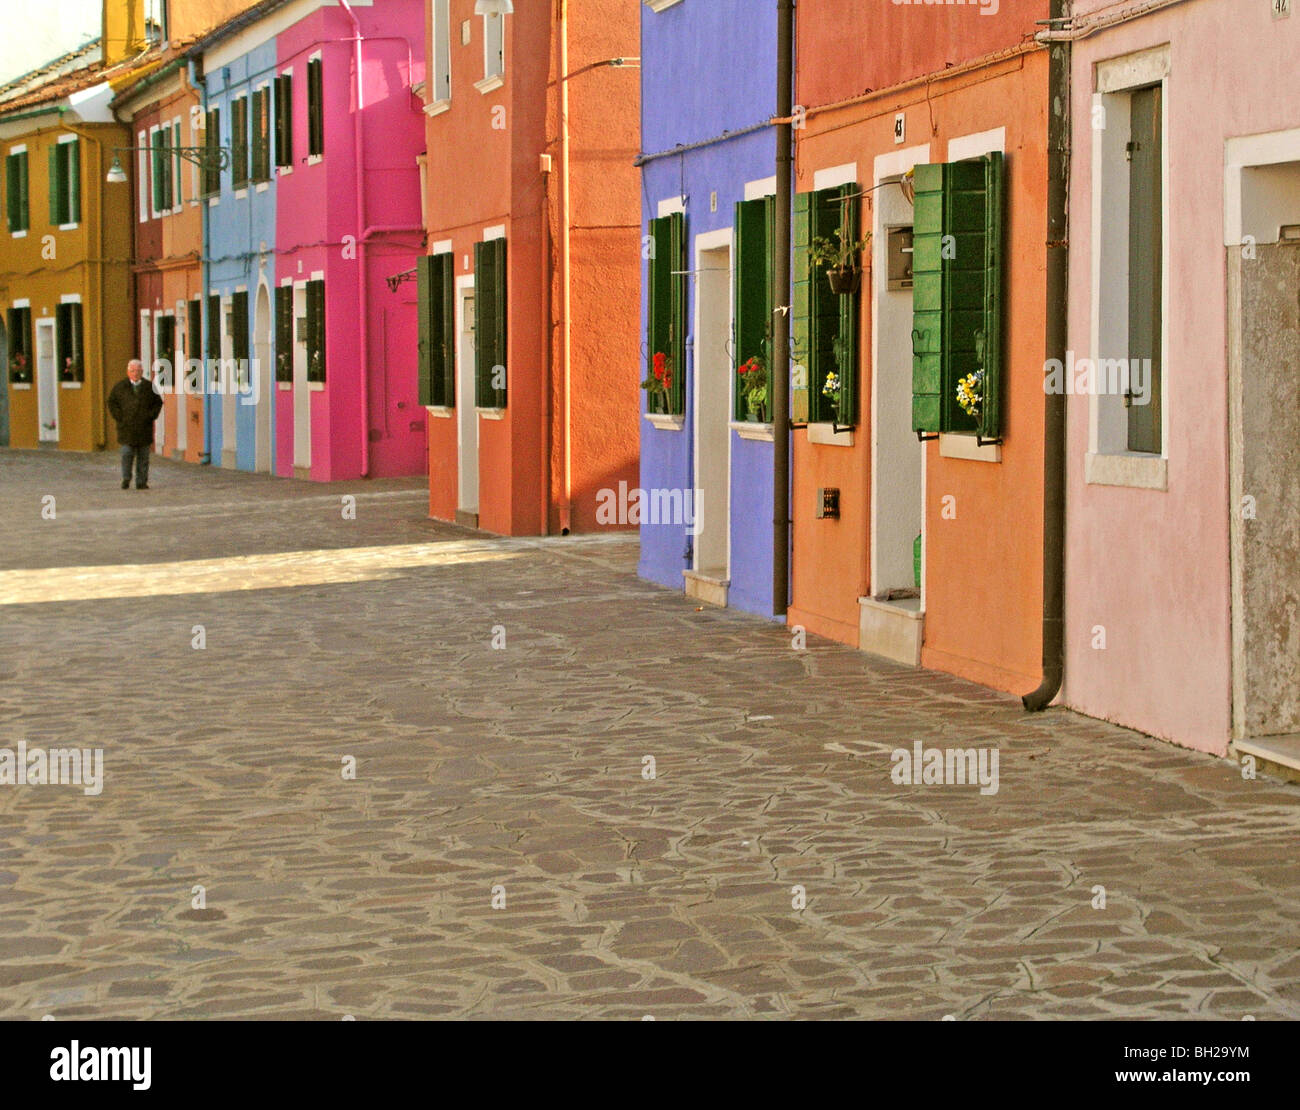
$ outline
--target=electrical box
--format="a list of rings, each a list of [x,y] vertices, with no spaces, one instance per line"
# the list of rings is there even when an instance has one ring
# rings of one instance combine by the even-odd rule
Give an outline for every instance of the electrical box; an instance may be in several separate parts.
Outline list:
[[[887,289],[893,291],[913,288],[913,272],[912,268],[913,232],[912,227],[888,228],[887,237]]]
[[[840,515],[839,506],[840,488],[829,487],[817,489],[817,506],[816,519],[838,519]]]

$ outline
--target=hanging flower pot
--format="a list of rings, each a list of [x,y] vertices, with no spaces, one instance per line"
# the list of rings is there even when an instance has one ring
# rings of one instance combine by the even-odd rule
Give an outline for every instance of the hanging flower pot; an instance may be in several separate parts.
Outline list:
[[[861,270],[855,267],[845,266],[826,270],[829,285],[833,293],[841,296],[854,294],[859,291],[861,280]]]

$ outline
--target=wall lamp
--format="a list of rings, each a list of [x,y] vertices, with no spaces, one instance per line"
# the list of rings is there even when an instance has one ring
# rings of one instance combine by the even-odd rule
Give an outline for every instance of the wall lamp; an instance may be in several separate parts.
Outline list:
[[[230,152],[228,147],[140,146],[114,148],[112,162],[106,176],[106,182],[114,184],[125,183],[128,179],[120,160],[120,153],[146,152],[156,154],[175,155],[200,167],[205,170],[215,169],[220,170],[227,168],[230,162]]]

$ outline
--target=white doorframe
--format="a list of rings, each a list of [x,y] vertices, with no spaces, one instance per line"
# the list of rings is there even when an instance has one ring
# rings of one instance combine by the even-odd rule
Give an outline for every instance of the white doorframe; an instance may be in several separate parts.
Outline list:
[[[266,281],[258,281],[254,315],[252,383],[256,399],[255,455],[254,471],[269,474],[272,468],[272,420],[271,381],[272,377],[271,332],[272,322],[270,293]]]
[[[233,469],[237,466],[236,418],[237,388],[237,370],[231,366],[233,355],[233,297],[228,294],[221,297],[220,304],[222,364],[219,395],[221,399],[222,427],[222,467]]]
[[[296,476],[308,477],[311,465],[310,391],[308,383],[307,340],[305,322],[307,311],[306,282],[295,282],[293,286],[294,341],[293,346],[293,427],[294,431],[293,464]]]
[[[188,324],[188,307],[186,301],[177,301],[175,308],[176,327],[174,331],[175,355],[172,373],[172,384],[177,424],[176,431],[176,450],[183,456],[188,444],[188,396],[185,386],[186,357],[189,343]]]
[[[35,320],[35,364],[38,406],[39,442],[57,443],[59,439],[58,421],[59,417],[59,385],[56,354],[56,323],[54,318],[40,318]],[[52,424],[52,429],[46,426]]]
[[[475,381],[475,310],[474,275],[463,275],[456,278],[457,308],[456,316],[457,338],[457,431],[458,485],[457,504],[460,511],[477,514],[479,506],[479,444]]]
[[[731,345],[733,341],[734,300],[732,255],[733,231],[729,227],[696,236],[694,258],[695,313],[693,326],[694,342],[693,424],[694,484],[702,493],[696,505],[695,538],[692,547],[692,570],[724,582],[730,580],[731,539],[730,526],[730,491],[733,402]]]

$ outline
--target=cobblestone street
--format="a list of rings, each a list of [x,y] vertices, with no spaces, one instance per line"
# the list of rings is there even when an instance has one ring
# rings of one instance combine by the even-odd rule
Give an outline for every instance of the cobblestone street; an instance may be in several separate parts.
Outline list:
[[[1026,716],[1017,700],[941,674],[906,669],[812,637],[800,652],[783,626],[695,603],[637,580],[634,535],[506,540],[427,521],[424,479],[319,485],[156,461],[149,491],[118,490],[116,457],[0,450],[0,746],[103,748],[104,783],[98,797],[70,784],[0,787],[0,1017],[191,1018],[918,1018],[1300,1018],[1300,789],[1061,709]],[[1000,788],[894,784],[890,752],[925,746],[998,748]]]

